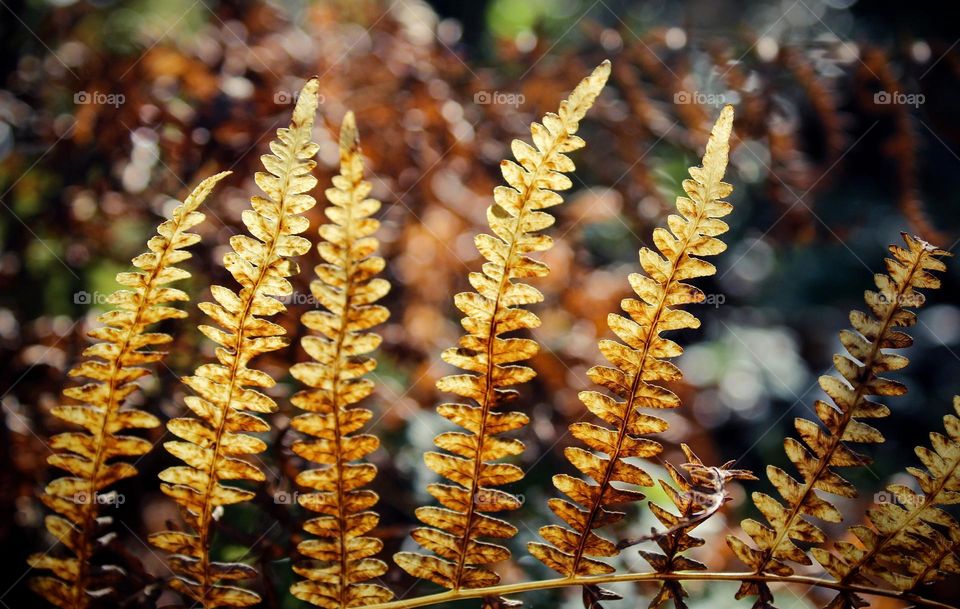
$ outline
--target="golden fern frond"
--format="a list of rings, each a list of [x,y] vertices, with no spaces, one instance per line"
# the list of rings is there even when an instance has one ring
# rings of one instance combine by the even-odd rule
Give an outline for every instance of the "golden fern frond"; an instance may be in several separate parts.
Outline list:
[[[900,484],[887,486],[887,500],[867,513],[867,523],[849,529],[861,543],[862,547],[849,542],[837,542],[835,554],[823,548],[812,548],[813,557],[841,584],[873,584],[870,578],[878,579],[896,590],[907,591],[919,585],[932,582],[949,573],[960,574],[960,558],[953,553],[960,535],[960,524],[940,507],[960,503],[960,418],[949,413],[943,418],[946,435],[934,432],[930,434],[932,449],[921,446],[914,450],[926,469],[911,467],[906,469],[916,480],[922,494]],[[842,592],[829,603],[829,609],[856,609],[867,605],[863,598],[852,592]],[[960,397],[954,397],[954,410],[960,415]]]
[[[288,278],[299,270],[292,258],[308,251],[311,242],[299,236],[309,225],[301,214],[316,205],[309,193],[318,181],[311,175],[318,146],[310,140],[318,102],[318,80],[309,80],[299,95],[290,128],[278,130],[278,138],[269,145],[273,153],[260,157],[268,172],[257,172],[254,180],[267,196],[252,196],[252,208],[244,211],[241,218],[252,236],[234,235],[230,241],[234,251],[224,255],[223,264],[242,287],[238,293],[222,286],[211,286],[214,302],[201,303],[199,308],[221,327],[203,325],[199,329],[216,344],[217,363],[204,364],[183,381],[197,394],[184,399],[194,416],[169,420],[167,430],[183,440],[166,442],[164,448],[186,464],[161,471],[162,490],[179,504],[182,517],[192,532],[163,531],[149,536],[153,545],[172,554],[169,565],[176,574],[170,585],[205,608],[225,606],[247,606],[259,602],[259,596],[247,590],[217,582],[249,579],[257,575],[253,568],[243,564],[212,562],[210,555],[215,509],[252,499],[254,492],[222,483],[226,480],[263,481],[261,470],[241,457],[264,452],[265,442],[249,434],[269,431],[269,425],[261,418],[250,413],[270,413],[278,408],[272,399],[253,388],[271,388],[276,382],[268,374],[247,367],[253,357],[288,346],[284,328],[263,318],[286,310],[277,297],[293,293]]]
[[[443,352],[442,360],[467,372],[443,377],[437,384],[439,389],[474,401],[476,405],[460,403],[438,405],[437,412],[468,432],[444,432],[435,438],[435,445],[448,453],[430,452],[424,456],[427,467],[454,484],[432,483],[427,489],[444,507],[420,507],[415,514],[427,526],[414,529],[412,539],[437,556],[406,552],[395,554],[396,563],[412,575],[454,590],[495,585],[500,576],[484,566],[509,558],[509,550],[498,544],[479,541],[482,536],[504,539],[514,536],[518,530],[505,521],[486,514],[519,509],[520,503],[516,496],[494,488],[519,480],[524,474],[518,466],[496,461],[522,453],[524,446],[518,439],[505,439],[497,436],[524,427],[529,418],[520,411],[499,412],[499,408],[518,394],[511,387],[532,379],[534,370],[519,364],[539,351],[536,341],[522,338],[502,338],[502,334],[537,327],[539,318],[522,307],[543,301],[540,291],[516,279],[547,276],[549,268],[527,255],[551,248],[552,239],[537,233],[553,224],[553,215],[540,211],[563,202],[558,192],[572,187],[570,179],[563,173],[575,170],[568,153],[584,147],[585,142],[575,134],[583,118],[600,93],[611,71],[607,60],[577,85],[555,114],[547,113],[541,122],[530,125],[535,147],[516,139],[511,146],[518,163],[503,160],[501,171],[509,186],[497,186],[487,217],[493,235],[479,234],[474,243],[487,262],[468,277],[476,292],[457,294],[455,304],[465,314],[461,323],[467,332],[456,347]]]
[[[36,553],[27,560],[32,568],[52,570],[53,575],[32,579],[30,587],[51,603],[64,609],[81,609],[88,606],[91,598],[111,590],[111,579],[123,574],[119,567],[95,565],[91,562],[111,517],[99,517],[99,504],[116,501],[116,496],[102,492],[117,481],[137,475],[135,466],[118,458],[144,456],[152,447],[146,439],[122,434],[126,429],[155,428],[161,423],[152,414],[133,408],[123,408],[128,397],[139,388],[135,381],[151,373],[144,365],[160,361],[167,353],[153,349],[173,341],[171,335],[146,331],[148,327],[161,321],[186,317],[185,312],[164,303],[190,300],[185,292],[165,285],[190,275],[174,265],[192,257],[185,249],[201,239],[188,231],[205,219],[197,210],[220,180],[230,173],[225,171],[202,181],[148,241],[148,251],[132,259],[137,271],[118,273],[116,282],[128,288],[116,291],[106,300],[117,308],[98,317],[103,326],[89,331],[88,336],[98,342],[83,351],[83,360],[69,371],[70,376],[91,379],[89,383],[65,389],[62,394],[78,403],[54,407],[51,414],[84,430],[61,433],[51,438],[49,464],[70,474],[48,483],[40,499],[58,515],[48,515],[45,520],[47,530],[73,553],[68,558]]]
[[[704,301],[704,293],[684,280],[715,274],[715,267],[697,256],[717,255],[725,250],[725,243],[715,238],[729,229],[720,218],[732,212],[732,205],[722,200],[732,192],[732,186],[722,181],[727,164],[734,109],[727,105],[721,112],[708,140],[702,166],[690,168],[691,178],[682,183],[688,197],[677,197],[678,215],[668,216],[669,229],[657,228],[652,236],[659,253],[644,246],[638,256],[646,275],[633,273],[628,279],[639,299],[624,299],[621,306],[630,318],[613,313],[607,318],[610,329],[624,342],[602,339],[598,348],[614,367],[596,366],[587,371],[590,379],[614,395],[587,390],[579,395],[587,409],[612,427],[580,422],[570,426],[571,434],[592,450],[572,446],[564,450],[569,462],[594,482],[564,474],[554,476],[554,486],[572,500],[549,499],[549,508],[570,527],[549,524],[539,530],[546,543],[529,543],[529,552],[565,577],[613,573],[614,567],[595,558],[618,556],[619,550],[613,542],[596,534],[593,530],[620,521],[625,515],[612,506],[642,500],[644,494],[614,484],[652,486],[653,478],[627,458],[653,458],[663,450],[658,442],[642,437],[667,430],[667,421],[643,412],[642,408],[678,408],[679,398],[660,384],[680,379],[681,373],[669,360],[683,351],[676,343],[660,335],[666,331],[700,327],[698,318],[678,307]]]
[[[372,393],[375,385],[363,375],[374,370],[378,362],[367,355],[379,346],[381,337],[369,329],[387,320],[389,311],[376,303],[391,289],[387,280],[374,277],[385,267],[384,259],[376,255],[378,221],[369,217],[380,208],[380,202],[368,197],[373,186],[363,179],[363,164],[354,116],[349,111],[342,122],[340,137],[340,175],[333,177],[334,187],[325,191],[331,206],[324,211],[331,222],[319,228],[323,240],[318,248],[325,262],[316,268],[317,278],[310,284],[313,295],[327,311],[310,311],[302,316],[303,325],[319,334],[303,338],[302,346],[314,361],[293,365],[291,374],[311,389],[298,392],[291,403],[308,413],[295,417],[290,425],[310,439],[296,441],[291,447],[297,455],[322,467],[301,472],[296,483],[315,491],[297,498],[304,508],[322,515],[306,521],[303,529],[319,538],[298,543],[298,551],[309,560],[294,567],[296,573],[308,579],[293,584],[290,591],[298,598],[317,606],[334,609],[386,602],[393,596],[387,588],[367,581],[385,574],[387,565],[374,557],[384,546],[380,540],[366,535],[379,523],[379,515],[370,509],[380,500],[376,492],[361,489],[376,477],[377,467],[361,460],[380,446],[376,436],[356,433],[374,414],[369,410],[352,406]]]
[[[824,533],[804,516],[840,523],[842,515],[829,501],[818,495],[816,491],[853,498],[858,494],[854,486],[835,472],[834,468],[867,465],[870,461],[867,456],[853,452],[846,443],[881,443],[885,440],[877,429],[859,420],[885,417],[890,413],[887,407],[868,398],[875,396],[899,396],[907,391],[901,383],[877,376],[883,372],[899,370],[908,365],[908,358],[887,350],[905,348],[913,344],[910,336],[897,329],[914,325],[917,317],[906,307],[919,308],[925,299],[918,289],[937,289],[941,283],[930,271],[945,271],[945,265],[939,258],[948,254],[917,238],[903,234],[907,248],[891,245],[889,250],[893,257],[885,259],[887,274],[875,274],[876,291],[866,291],[865,298],[870,314],[855,310],[849,315],[853,330],[842,331],[839,338],[849,355],[834,355],[834,366],[842,378],[830,375],[820,377],[819,386],[832,399],[833,405],[819,399],[814,406],[821,424],[801,418],[795,419],[795,428],[803,442],[788,437],[784,443],[786,454],[802,476],[800,482],[783,470],[771,465],[767,467],[768,478],[786,502],[786,507],[770,495],[758,492],[753,494],[754,503],[770,525],[751,519],[743,520],[742,529],[755,541],[756,549],[731,534],[726,540],[735,554],[756,573],[787,575],[794,573],[786,561],[807,565],[812,563],[805,552],[793,543],[823,544]],[[768,606],[773,599],[768,587],[764,582],[744,582],[736,596],[757,595],[757,607]]]

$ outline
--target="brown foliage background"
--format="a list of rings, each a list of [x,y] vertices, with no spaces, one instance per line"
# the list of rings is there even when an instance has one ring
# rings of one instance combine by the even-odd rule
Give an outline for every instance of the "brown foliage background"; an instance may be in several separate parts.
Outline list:
[[[252,173],[268,139],[289,117],[294,93],[311,74],[321,77],[320,185],[338,171],[337,130],[347,108],[356,112],[374,196],[383,201],[381,243],[393,289],[383,302],[392,315],[383,328],[373,430],[384,445],[369,457],[381,470],[374,489],[382,498],[384,556],[402,548],[425,477],[419,458],[443,423],[431,411],[439,399],[433,382],[450,371],[437,356],[460,335],[451,295],[468,288],[464,276],[482,262],[472,246],[510,140],[561,99],[584,73],[608,56],[615,66],[608,89],[580,132],[590,145],[578,158],[574,189],[558,216],[557,243],[546,259],[553,273],[539,285],[549,303],[539,308],[537,378],[524,394],[533,423],[526,429],[522,520],[531,524],[510,543],[516,557],[544,521],[551,474],[564,470],[565,429],[583,412],[576,393],[588,387],[585,371],[598,360],[595,343],[623,295],[638,247],[670,206],[684,171],[698,157],[721,100],[738,105],[729,181],[737,184],[730,242],[716,279],[704,283],[713,307],[702,307],[703,334],[680,362],[690,384],[675,389],[692,407],[672,416],[667,457],[676,460],[682,439],[710,464],[733,458],[753,469],[786,462],[779,444],[787,426],[818,394],[814,379],[829,368],[836,336],[889,241],[906,225],[949,250],[955,243],[960,129],[955,114],[960,55],[932,13],[869,5],[837,10],[820,3],[690,3],[559,3],[518,28],[509,20],[510,2],[494,2],[445,18],[421,2],[386,5],[369,1],[309,3],[292,9],[256,2],[147,9],[136,3],[50,7],[4,4],[0,106],[0,348],[4,422],[0,471],[0,540],[5,548],[0,601],[16,607],[35,602],[23,584],[28,552],[46,550],[37,491],[48,480],[46,439],[62,429],[50,413],[92,317],[87,302],[113,290],[112,278],[139,249],[168,202],[203,177],[228,168],[234,173],[206,206],[188,287],[196,303],[208,297],[205,286],[230,280],[217,263],[253,188]],[[888,429],[899,429],[872,470],[851,479],[862,488],[880,490],[935,421],[954,393],[960,310],[942,303],[921,315],[906,395],[894,409]],[[264,489],[223,528],[218,551],[230,559],[257,556],[266,606],[280,607],[291,575],[287,562],[302,534],[288,512],[297,463],[284,420],[276,421]],[[128,595],[165,573],[161,561],[140,542],[176,515],[153,481],[173,460],[156,450],[138,464],[142,476],[117,488],[127,500],[112,513],[121,525],[113,559],[129,566]],[[177,382],[210,347],[194,328],[202,316],[191,306],[157,382],[148,386],[142,407],[165,420],[178,415],[183,389]],[[297,386],[286,370],[307,355],[293,347],[258,361],[282,382],[270,392],[288,418],[297,414],[287,399]],[[300,314],[310,309],[309,272],[300,272],[283,326],[298,344]],[[715,562],[728,558],[720,517],[704,535]],[[877,92],[925,95],[919,106],[877,103]],[[949,272],[937,303],[956,301],[956,271]],[[123,96],[123,103],[75,103],[83,93]],[[730,521],[755,512],[740,495],[730,507]],[[413,582],[392,568],[390,586],[406,591]],[[633,514],[626,525],[643,534],[654,524]],[[309,212],[312,236],[322,219],[321,205]],[[300,265],[307,270],[319,260],[313,250]],[[155,600],[136,597],[129,606],[152,606]],[[521,578],[518,565],[501,571]],[[162,428],[146,437],[160,443]]]

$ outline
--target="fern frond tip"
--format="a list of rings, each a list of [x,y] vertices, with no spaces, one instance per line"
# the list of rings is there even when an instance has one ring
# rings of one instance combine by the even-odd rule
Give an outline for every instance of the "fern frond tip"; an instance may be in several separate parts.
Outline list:
[[[312,125],[314,121],[319,103],[319,93],[320,81],[318,77],[314,76],[306,82],[299,93],[293,114],[292,121],[294,125],[301,126],[309,124]]]
[[[611,72],[611,62],[607,58],[576,86],[567,99],[561,102],[559,115],[568,121],[568,133],[572,135],[577,129],[577,124],[582,120],[586,113],[593,105],[605,86]]]

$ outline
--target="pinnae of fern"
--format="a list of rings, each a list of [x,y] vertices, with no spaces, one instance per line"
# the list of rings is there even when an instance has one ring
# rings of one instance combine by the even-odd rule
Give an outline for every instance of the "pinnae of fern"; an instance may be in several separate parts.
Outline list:
[[[138,271],[118,273],[117,282],[131,290],[117,290],[107,301],[118,308],[97,318],[104,326],[89,331],[88,336],[98,342],[84,351],[84,359],[70,370],[70,377],[87,377],[93,382],[64,389],[64,396],[80,404],[55,406],[53,415],[86,431],[62,433],[52,438],[49,464],[72,474],[49,483],[40,498],[58,514],[46,516],[46,529],[75,555],[63,558],[46,553],[32,555],[28,561],[32,568],[53,570],[54,576],[33,578],[30,586],[48,601],[64,609],[83,609],[88,606],[93,584],[99,596],[110,590],[108,572],[120,567],[95,567],[91,561],[103,534],[98,523],[99,507],[107,498],[102,491],[117,481],[137,475],[135,466],[125,461],[107,462],[117,457],[135,457],[148,453],[152,444],[140,438],[116,434],[130,428],[154,428],[161,424],[153,415],[139,409],[123,409],[126,399],[139,388],[135,381],[151,372],[142,365],[161,361],[166,353],[143,348],[163,345],[173,340],[167,333],[145,333],[146,328],[164,320],[186,317],[186,312],[163,303],[189,300],[186,292],[163,285],[190,275],[174,265],[192,257],[185,249],[199,241],[200,236],[186,231],[205,220],[198,210],[219,181],[230,174],[224,171],[201,182],[167,220],[158,227],[157,234],[148,243],[149,250],[132,260]],[[101,523],[109,522],[109,517],[99,518]]]

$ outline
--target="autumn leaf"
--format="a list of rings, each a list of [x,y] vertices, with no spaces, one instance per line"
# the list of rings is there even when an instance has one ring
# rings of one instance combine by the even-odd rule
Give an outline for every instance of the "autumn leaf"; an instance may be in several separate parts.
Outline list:
[[[390,290],[389,282],[376,276],[384,267],[384,259],[376,255],[378,221],[370,217],[380,209],[380,202],[369,197],[373,185],[363,179],[363,163],[354,115],[347,112],[340,131],[340,173],[325,194],[331,205],[324,211],[331,222],[320,227],[321,242],[318,249],[324,261],[318,268],[310,290],[324,309],[307,312],[300,321],[316,333],[302,339],[302,345],[313,361],[294,365],[290,373],[309,388],[298,393],[291,400],[296,407],[307,412],[294,418],[291,425],[304,436],[292,445],[293,451],[305,460],[321,467],[300,472],[296,482],[312,491],[297,498],[301,506],[320,515],[304,522],[304,530],[316,537],[298,544],[298,551],[307,559],[294,566],[295,573],[307,579],[292,584],[291,591],[295,597],[320,607],[335,609],[389,601],[393,594],[383,586],[368,581],[386,573],[387,565],[374,557],[384,546],[379,539],[366,535],[379,523],[379,515],[372,510],[379,498],[376,493],[362,488],[370,483],[378,472],[375,466],[362,460],[380,445],[377,436],[358,433],[374,414],[369,409],[353,406],[373,392],[374,384],[364,376],[375,369],[377,361],[367,355],[379,345],[381,338],[369,330],[387,320],[389,311],[376,303]]]

